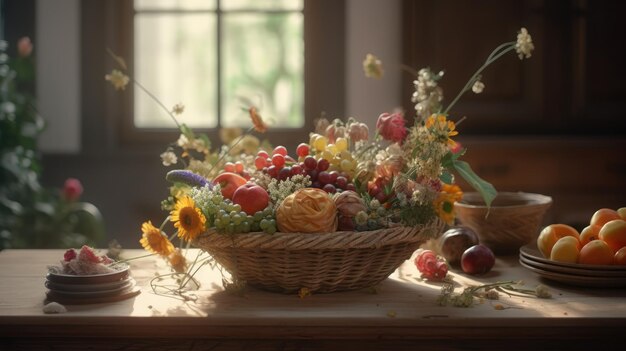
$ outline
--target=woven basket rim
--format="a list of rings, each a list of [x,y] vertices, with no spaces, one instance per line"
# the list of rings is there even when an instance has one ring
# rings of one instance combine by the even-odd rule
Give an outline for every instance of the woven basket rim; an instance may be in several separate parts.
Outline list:
[[[295,251],[300,250],[337,250],[375,248],[402,243],[409,243],[436,236],[445,224],[437,219],[429,223],[412,227],[400,226],[369,231],[344,231],[320,233],[297,233],[277,232],[273,234],[258,232],[243,233],[230,235],[220,234],[212,230],[201,233],[194,243],[198,248],[212,250],[235,247],[239,249],[270,249]]]
[[[548,207],[552,204],[552,197],[540,194],[523,192],[498,192],[498,197],[503,198],[512,198],[525,200],[529,201],[524,204],[500,205],[491,205],[491,211],[503,209],[511,210],[512,209],[531,208],[535,207],[539,208]],[[472,204],[464,202],[469,199],[473,200],[482,199],[482,196],[477,192],[468,192],[463,194],[463,199],[454,203],[460,208],[475,209],[488,209],[485,204]]]

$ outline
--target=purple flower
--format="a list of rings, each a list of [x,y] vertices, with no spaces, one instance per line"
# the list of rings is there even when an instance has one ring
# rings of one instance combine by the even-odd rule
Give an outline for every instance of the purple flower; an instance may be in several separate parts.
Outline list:
[[[193,187],[203,187],[208,184],[212,189],[213,184],[209,182],[206,178],[191,171],[187,170],[173,170],[168,172],[166,176],[166,180],[173,183],[183,183]]]

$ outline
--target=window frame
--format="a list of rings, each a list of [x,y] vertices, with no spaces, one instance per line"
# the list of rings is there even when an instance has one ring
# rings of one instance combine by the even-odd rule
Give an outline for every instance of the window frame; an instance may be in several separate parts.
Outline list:
[[[282,144],[293,150],[299,142],[308,141],[308,133],[313,130],[314,120],[323,114],[331,118],[344,117],[345,95],[344,61],[345,53],[345,0],[304,0],[304,22],[304,125],[299,128],[282,128],[278,126],[272,127],[260,137],[268,140],[274,145]],[[164,146],[177,140],[179,132],[174,125],[171,129],[155,128],[139,128],[134,125],[133,114],[134,89],[128,89],[123,92],[108,90],[105,94],[105,102],[103,107],[106,111],[108,123],[113,124],[113,139],[123,146],[135,146],[139,148],[159,144]],[[94,43],[87,44],[95,50],[101,52],[108,47],[118,55],[126,59],[129,72],[134,72],[133,52],[134,48],[133,28],[134,10],[132,0],[103,1],[104,11],[104,45],[102,49],[94,47]],[[206,134],[212,142],[214,147],[220,144],[218,123],[218,128],[194,128],[194,131]],[[109,56],[102,61],[106,72],[115,67],[115,63]],[[325,88],[330,84],[338,88],[333,93]],[[83,24],[89,23],[89,18],[83,18]],[[326,55],[331,51],[334,55]]]

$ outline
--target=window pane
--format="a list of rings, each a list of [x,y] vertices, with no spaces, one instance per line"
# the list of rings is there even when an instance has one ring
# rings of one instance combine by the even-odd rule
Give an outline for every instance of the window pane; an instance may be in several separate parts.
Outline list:
[[[217,123],[217,95],[216,32],[216,20],[214,14],[136,14],[135,19],[135,75],[138,81],[160,99],[168,109],[177,103],[185,104],[185,112],[179,117],[179,121],[193,127],[215,127]],[[142,127],[171,128],[175,127],[170,117],[142,91],[135,89],[135,126]]]
[[[304,125],[304,111],[303,66],[304,54],[303,31],[303,13],[279,14],[242,14],[224,14],[224,20],[222,66],[224,74],[224,81],[222,93],[222,125],[227,126],[246,126],[251,123],[241,108],[246,106],[241,102],[241,97],[251,100],[260,110],[263,117],[271,122],[274,127],[300,127]]]
[[[252,9],[275,10],[292,10],[301,11],[303,8],[303,0],[222,0],[220,3],[221,8],[224,10],[243,10]]]
[[[134,6],[137,11],[146,10],[170,10],[174,9],[195,10],[211,10],[216,8],[216,0],[134,0]]]

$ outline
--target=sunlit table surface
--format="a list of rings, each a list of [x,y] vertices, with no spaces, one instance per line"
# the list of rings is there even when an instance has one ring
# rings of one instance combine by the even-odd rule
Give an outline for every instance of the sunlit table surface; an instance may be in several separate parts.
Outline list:
[[[478,277],[451,272],[458,287],[505,280],[522,280],[529,289],[541,283],[548,286],[554,297],[550,299],[501,295],[499,300],[483,300],[468,308],[436,305],[442,284],[423,281],[412,262],[408,260],[394,273],[374,289],[311,295],[302,298],[297,295],[286,295],[249,288],[241,295],[224,292],[220,272],[207,266],[195,276],[202,282],[195,301],[184,301],[154,293],[148,284],[156,273],[168,273],[169,269],[158,256],[130,260],[132,276],[141,288],[141,293],[134,298],[112,303],[67,306],[67,314],[44,314],[42,310],[46,289],[44,283],[48,265],[57,263],[63,257],[63,250],[7,250],[0,253],[0,349],[46,349],[46,345],[65,345],[65,350],[84,349],[87,341],[92,349],[206,349],[221,350],[258,348],[271,349],[372,349],[451,349],[462,348],[524,349],[532,346],[544,349],[561,349],[565,343],[579,345],[608,345],[623,337],[626,325],[626,288],[605,289],[573,287],[551,282],[520,266],[517,256],[499,257],[491,273]],[[144,255],[142,250],[125,250],[122,255],[129,257]]]

